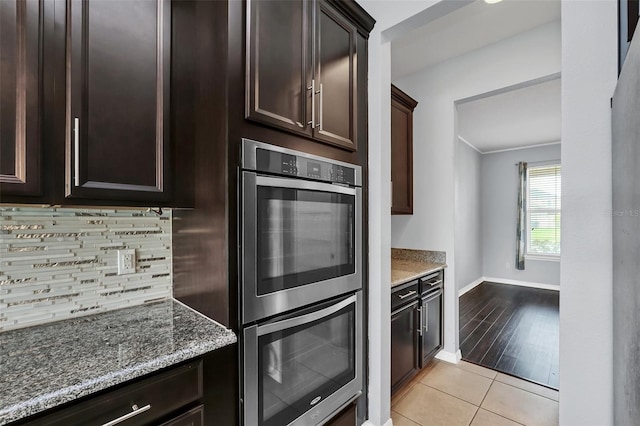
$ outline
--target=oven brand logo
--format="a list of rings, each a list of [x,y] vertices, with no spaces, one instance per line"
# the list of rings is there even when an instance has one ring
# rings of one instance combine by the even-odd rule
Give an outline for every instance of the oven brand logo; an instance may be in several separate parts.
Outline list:
[[[322,398],[322,396],[317,396],[317,397],[313,399],[310,403],[311,406],[312,404],[312,406],[318,403]]]

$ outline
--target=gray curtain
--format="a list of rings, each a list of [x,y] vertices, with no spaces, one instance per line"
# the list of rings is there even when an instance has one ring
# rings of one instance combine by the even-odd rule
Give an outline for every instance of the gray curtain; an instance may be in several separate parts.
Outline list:
[[[526,249],[526,214],[527,208],[526,204],[527,190],[527,162],[520,162],[518,165],[519,180],[518,189],[517,214],[516,247],[516,269],[521,270],[525,270],[525,259],[524,257]]]

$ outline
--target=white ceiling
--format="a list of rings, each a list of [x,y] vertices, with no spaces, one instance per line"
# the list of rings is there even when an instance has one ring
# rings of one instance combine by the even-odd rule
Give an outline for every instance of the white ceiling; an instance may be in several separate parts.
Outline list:
[[[392,81],[399,78],[515,35],[553,21],[560,19],[560,0],[505,0],[499,3],[490,5],[481,0],[477,0],[444,16],[412,32],[406,36],[392,42]]]
[[[552,80],[463,103],[458,104],[458,133],[461,138],[482,153],[551,143],[560,141],[561,135],[561,115],[560,94],[561,82],[560,77]]]

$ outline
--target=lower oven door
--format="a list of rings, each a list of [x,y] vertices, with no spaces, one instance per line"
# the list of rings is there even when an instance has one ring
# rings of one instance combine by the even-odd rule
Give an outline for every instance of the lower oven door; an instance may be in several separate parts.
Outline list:
[[[362,293],[358,292],[348,297],[327,302],[271,321],[246,328],[243,332],[243,354],[244,374],[243,385],[244,425],[267,425],[272,426],[317,424],[360,394],[362,387]]]

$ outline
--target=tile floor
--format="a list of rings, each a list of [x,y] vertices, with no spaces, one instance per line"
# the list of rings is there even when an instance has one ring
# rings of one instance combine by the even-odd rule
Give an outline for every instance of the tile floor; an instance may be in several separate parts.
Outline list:
[[[473,364],[462,361],[457,364],[451,364],[441,361],[435,360],[392,398],[392,418],[394,426],[429,426],[433,425],[454,426],[495,426],[524,425],[549,426],[558,425],[558,392],[554,390],[522,380]]]

